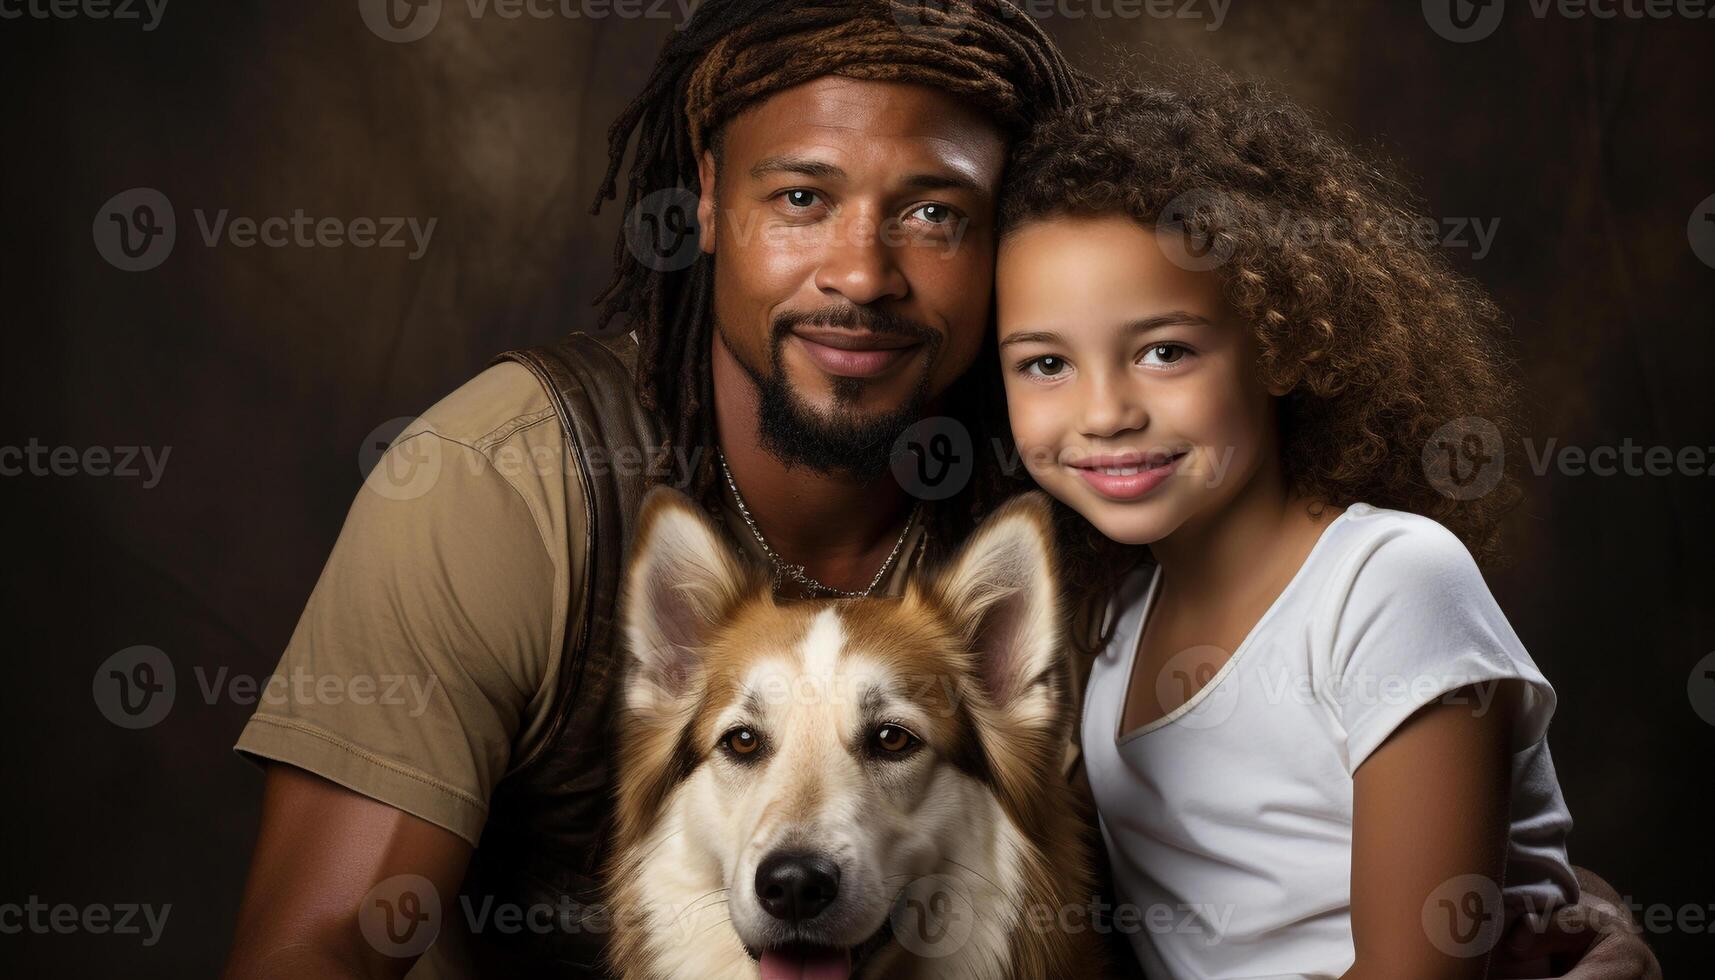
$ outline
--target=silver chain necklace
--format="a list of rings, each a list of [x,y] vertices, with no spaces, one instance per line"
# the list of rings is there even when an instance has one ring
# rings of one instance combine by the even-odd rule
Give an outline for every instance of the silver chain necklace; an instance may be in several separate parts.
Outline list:
[[[803,565],[791,564],[780,558],[762,534],[734,481],[723,452],[717,449],[717,455],[724,478],[735,499],[739,512],[754,538],[774,568],[773,586],[777,591],[783,578],[788,579],[806,588],[812,596],[827,595],[842,598],[863,598],[871,595],[897,560],[907,536],[921,509],[922,501],[918,501],[888,556],[877,571],[868,586],[861,591],[847,591],[828,586],[808,575]]]

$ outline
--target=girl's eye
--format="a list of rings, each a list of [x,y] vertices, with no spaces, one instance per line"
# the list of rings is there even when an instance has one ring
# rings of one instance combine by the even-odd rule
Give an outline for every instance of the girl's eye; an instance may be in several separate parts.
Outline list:
[[[1046,355],[1029,360],[1024,366],[1025,373],[1038,377],[1046,378],[1058,376],[1064,371],[1067,365],[1064,359],[1053,355]]]
[[[803,189],[793,189],[786,191],[783,195],[789,205],[795,208],[808,208],[814,205],[816,198],[816,192]]]
[[[877,755],[899,757],[909,752],[921,744],[919,739],[907,729],[900,725],[889,723],[878,727],[873,734],[871,740],[872,751]]]
[[[924,216],[922,219],[932,224],[943,224],[952,220],[953,212],[949,206],[942,204],[926,204],[915,209],[911,214]]]
[[[1142,359],[1144,363],[1160,366],[1171,365],[1180,361],[1189,353],[1188,349],[1178,344],[1167,343],[1153,345],[1144,351]]]
[[[729,752],[736,756],[742,757],[754,754],[760,747],[760,739],[753,730],[741,726],[730,731],[723,735],[720,744]]]

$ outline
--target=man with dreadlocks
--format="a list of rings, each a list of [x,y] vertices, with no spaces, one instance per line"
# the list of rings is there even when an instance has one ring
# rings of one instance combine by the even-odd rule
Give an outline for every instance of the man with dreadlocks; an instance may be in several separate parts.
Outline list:
[[[954,389],[988,341],[996,198],[1008,147],[1038,116],[1076,101],[1083,85],[1035,22],[1004,2],[710,0],[665,44],[645,90],[610,129],[610,165],[595,205],[613,197],[628,141],[637,143],[623,198],[630,233],[615,247],[616,273],[590,331],[548,348],[512,353],[435,406],[396,439],[359,494],[278,672],[429,679],[426,699],[260,704],[235,748],[267,768],[262,824],[228,973],[233,976],[378,976],[486,976],[502,970],[600,976],[608,927],[598,902],[611,795],[609,725],[615,658],[614,594],[645,485],[668,481],[698,496],[763,568],[773,566],[781,595],[897,594],[914,568],[955,545],[972,518],[982,478],[945,503],[914,502],[888,468],[891,449],[908,425],[925,416],[955,414],[975,401]],[[696,212],[695,261],[687,266],[635,245],[638,228],[675,219],[657,204],[677,194]]]
[[[607,923],[599,901],[609,815],[616,590],[642,491],[657,481],[689,488],[789,596],[898,594],[911,570],[952,547],[1003,486],[982,466],[948,501],[912,500],[888,467],[893,446],[917,419],[952,414],[986,446],[985,386],[999,372],[969,371],[989,343],[995,204],[1008,144],[1042,114],[1077,102],[1084,86],[1037,25],[1003,0],[910,4],[895,0],[708,0],[663,49],[645,91],[610,129],[610,165],[595,204],[612,199],[628,141],[637,143],[622,202],[630,215],[594,328],[551,347],[511,353],[435,406],[396,439],[361,490],[277,672],[352,678],[351,698],[263,701],[235,748],[267,768],[262,822],[227,975],[237,977],[603,975]],[[635,234],[671,225],[677,195],[695,210],[694,262],[672,261]],[[376,682],[374,696],[357,697],[363,677]],[[423,696],[399,697],[400,677]]]

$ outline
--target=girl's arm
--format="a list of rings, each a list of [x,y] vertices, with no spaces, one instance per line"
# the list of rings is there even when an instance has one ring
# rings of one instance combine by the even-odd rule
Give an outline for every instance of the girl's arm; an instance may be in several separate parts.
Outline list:
[[[1355,772],[1351,916],[1356,959],[1345,980],[1386,977],[1395,980],[1484,978],[1491,949],[1504,928],[1500,898],[1508,837],[1511,772],[1511,730],[1519,705],[1519,681],[1498,681],[1491,701],[1478,698],[1473,688],[1464,688],[1419,710],[1396,729]]]

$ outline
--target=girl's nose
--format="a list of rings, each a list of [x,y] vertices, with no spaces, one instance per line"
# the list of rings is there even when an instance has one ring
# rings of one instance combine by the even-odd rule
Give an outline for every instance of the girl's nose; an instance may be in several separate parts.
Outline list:
[[[1146,427],[1149,417],[1142,395],[1134,386],[1112,377],[1098,376],[1089,384],[1081,419],[1081,433],[1088,438],[1107,438]]]

